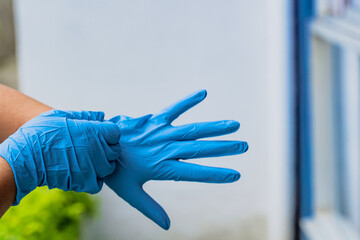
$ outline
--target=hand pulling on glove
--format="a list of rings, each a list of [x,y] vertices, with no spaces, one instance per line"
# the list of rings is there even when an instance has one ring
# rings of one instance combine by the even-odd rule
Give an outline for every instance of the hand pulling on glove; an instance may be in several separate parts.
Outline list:
[[[38,186],[46,185],[50,188],[58,188],[68,191],[95,193],[100,191],[104,181],[115,193],[156,223],[164,229],[170,228],[170,220],[163,208],[150,197],[143,189],[143,183],[152,180],[163,180],[190,181],[212,183],[228,183],[236,181],[241,177],[236,170],[197,165],[180,160],[241,154],[247,151],[248,147],[247,142],[235,141],[202,141],[197,139],[219,136],[236,132],[240,126],[238,122],[231,120],[212,122],[195,123],[179,126],[171,126],[172,122],[186,111],[202,101],[206,96],[206,90],[201,90],[187,97],[157,114],[134,118],[121,115],[104,122],[104,113],[100,112],[82,111],[81,112],[53,110],[43,113],[29,121],[0,145],[0,156],[7,160],[13,171],[17,189],[16,199],[14,205],[19,204],[20,200]]]
[[[19,204],[20,200],[38,186],[46,185],[50,188],[59,188],[66,191],[70,190],[80,192],[96,193],[101,190],[103,183],[103,178],[113,172],[115,168],[115,161],[119,156],[119,144],[120,132],[116,124],[109,122],[103,122],[104,117],[104,113],[100,112],[88,112],[84,111],[80,112],[70,111],[50,110],[34,118],[25,124],[17,131],[7,139],[0,146],[0,156],[7,160],[13,171],[16,183],[17,190],[16,199],[13,205]]]

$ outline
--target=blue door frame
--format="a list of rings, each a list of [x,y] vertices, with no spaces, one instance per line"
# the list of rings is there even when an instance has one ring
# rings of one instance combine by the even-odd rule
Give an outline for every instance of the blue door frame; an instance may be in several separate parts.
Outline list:
[[[295,122],[295,145],[296,177],[296,210],[295,219],[296,239],[301,239],[301,232],[299,226],[299,220],[303,217],[311,217],[313,214],[313,201],[312,178],[312,163],[311,159],[312,155],[311,117],[310,80],[310,68],[309,64],[310,48],[310,33],[309,24],[314,15],[315,0],[294,0],[294,26],[293,30],[294,34],[294,70]]]

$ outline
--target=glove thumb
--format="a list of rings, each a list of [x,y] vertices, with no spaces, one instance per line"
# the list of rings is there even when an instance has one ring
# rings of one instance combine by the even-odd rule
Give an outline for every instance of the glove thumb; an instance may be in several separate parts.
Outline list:
[[[114,173],[109,176],[105,178],[105,182],[118,196],[122,198],[131,205],[162,228],[168,230],[170,226],[170,220],[168,216],[162,207],[143,190],[142,185],[137,182],[136,180],[131,178],[127,173],[122,171],[122,167],[118,165]]]
[[[132,188],[132,193],[123,197],[128,203],[138,210],[147,217],[153,221],[157,224],[162,228],[166,230],[168,230],[170,226],[170,220],[164,209],[150,196],[145,192],[141,186],[138,186],[133,189]]]

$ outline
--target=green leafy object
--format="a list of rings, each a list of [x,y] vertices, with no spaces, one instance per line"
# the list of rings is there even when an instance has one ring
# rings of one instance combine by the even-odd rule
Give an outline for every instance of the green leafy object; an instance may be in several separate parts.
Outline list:
[[[22,200],[19,206],[11,207],[7,212],[0,220],[0,240],[46,240],[50,239],[55,240],[74,240],[79,239],[82,221],[86,218],[91,218],[95,217],[98,204],[98,200],[86,193],[65,192],[58,189],[49,190],[45,187],[41,187],[32,192]]]

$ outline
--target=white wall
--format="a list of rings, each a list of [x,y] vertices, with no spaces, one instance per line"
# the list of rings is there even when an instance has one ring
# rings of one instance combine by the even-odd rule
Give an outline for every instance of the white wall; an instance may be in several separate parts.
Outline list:
[[[285,39],[286,0],[272,1],[270,9],[265,1],[218,1],[212,0],[182,1],[178,0],[128,1],[16,0],[16,7],[18,38],[18,53],[20,64],[20,90],[56,108],[73,109],[104,110],[109,117],[119,114],[137,116],[158,111],[163,107],[197,89],[204,88],[208,89],[208,97],[206,101],[178,120],[178,124],[200,121],[228,119],[235,119],[241,122],[241,130],[226,139],[239,139],[249,141],[250,149],[245,155],[193,161],[204,164],[235,168],[241,172],[242,177],[239,182],[227,185],[219,185],[166,182],[149,182],[145,188],[167,210],[172,222],[171,231],[163,231],[106,188],[102,191],[103,207],[102,217],[85,232],[87,239],[276,239],[286,239],[291,225],[288,213],[287,164],[288,150],[287,146],[288,128],[287,84],[286,66],[281,67],[288,51]],[[276,180],[272,179],[275,170]]]

